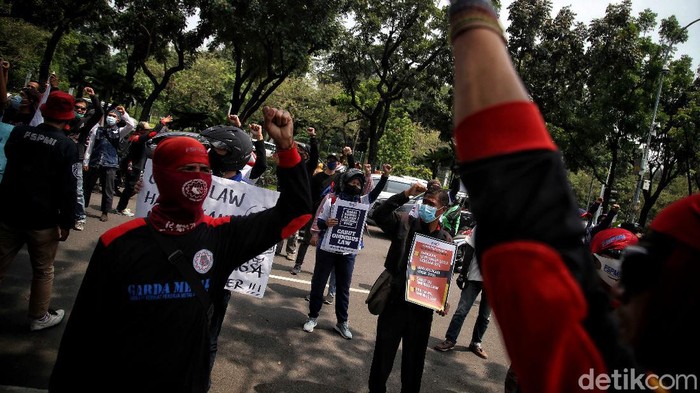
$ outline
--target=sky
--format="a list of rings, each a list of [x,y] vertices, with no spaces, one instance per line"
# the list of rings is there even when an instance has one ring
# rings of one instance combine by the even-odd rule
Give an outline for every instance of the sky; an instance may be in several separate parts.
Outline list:
[[[657,14],[657,32],[662,19],[675,15],[681,26],[685,26],[700,17],[700,0],[632,0],[632,9],[635,16],[645,9],[649,8]],[[572,11],[577,14],[577,20],[588,24],[591,20],[603,17],[608,4],[617,4],[622,1],[608,0],[552,0],[553,6],[551,15],[555,16],[563,6],[571,6]],[[683,54],[689,55],[693,60],[693,71],[697,70],[700,65],[700,21],[688,28],[689,39],[685,43],[678,45],[675,55],[676,59]],[[501,0],[502,5],[501,20],[505,27],[507,27],[507,8],[514,0]],[[653,37],[657,43],[659,35],[655,33]]]

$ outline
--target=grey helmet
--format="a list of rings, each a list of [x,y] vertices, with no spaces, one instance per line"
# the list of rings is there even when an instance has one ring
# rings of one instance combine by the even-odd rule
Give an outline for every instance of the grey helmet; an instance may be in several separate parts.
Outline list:
[[[240,128],[232,126],[218,125],[206,129],[199,134],[207,141],[209,146],[212,148],[209,153],[210,163],[214,173],[221,173],[234,170],[239,171],[244,168],[251,158],[253,151],[253,144],[249,135]],[[227,153],[222,155],[213,150],[215,149],[224,149]]]

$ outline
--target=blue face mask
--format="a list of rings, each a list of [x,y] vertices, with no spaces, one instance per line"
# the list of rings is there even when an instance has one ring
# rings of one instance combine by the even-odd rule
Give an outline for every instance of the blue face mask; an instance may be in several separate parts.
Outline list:
[[[419,208],[419,218],[426,223],[430,223],[436,220],[436,216],[437,208],[429,205],[421,204]]]
[[[117,122],[118,121],[114,118],[110,116],[109,115],[106,119],[106,124],[110,126],[114,126]]]
[[[336,169],[338,164],[337,161],[333,161],[331,162],[327,162],[326,165],[329,170],[334,170]]]
[[[10,101],[11,105],[12,108],[17,109],[18,109],[22,101],[22,97],[20,95],[16,95],[12,97]]]

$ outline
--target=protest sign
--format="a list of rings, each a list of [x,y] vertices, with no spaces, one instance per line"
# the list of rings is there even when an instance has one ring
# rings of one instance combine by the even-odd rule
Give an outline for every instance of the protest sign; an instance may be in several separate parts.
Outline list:
[[[449,291],[456,252],[456,245],[452,243],[422,235],[417,233],[414,238],[409,256],[407,270],[407,280],[405,300],[437,311],[444,311]]]
[[[336,199],[332,206],[330,217],[338,219],[338,224],[328,229],[324,237],[320,248],[325,251],[337,253],[354,254],[358,254],[361,244],[362,235],[364,228],[368,210],[371,205],[360,203]]]
[[[204,202],[203,207],[205,214],[215,217],[238,215],[246,215],[264,210],[273,207],[276,203],[279,196],[278,192],[261,188],[244,183],[212,176],[212,184],[207,197]],[[263,297],[271,269],[275,246],[262,254],[246,262],[232,273],[227,282],[226,289],[259,298]],[[148,159],[144,168],[143,181],[143,186],[137,198],[136,211],[136,217],[145,217],[157,200],[158,190],[152,175],[152,161]]]

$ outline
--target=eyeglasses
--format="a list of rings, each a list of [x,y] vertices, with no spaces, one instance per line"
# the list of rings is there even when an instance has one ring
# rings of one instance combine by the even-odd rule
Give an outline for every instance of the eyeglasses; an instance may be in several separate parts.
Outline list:
[[[82,112],[87,110],[87,108],[86,107],[78,106],[74,106],[74,108],[76,111],[80,111]]]

